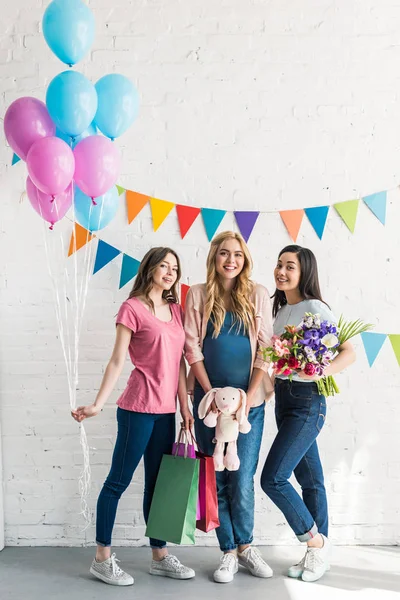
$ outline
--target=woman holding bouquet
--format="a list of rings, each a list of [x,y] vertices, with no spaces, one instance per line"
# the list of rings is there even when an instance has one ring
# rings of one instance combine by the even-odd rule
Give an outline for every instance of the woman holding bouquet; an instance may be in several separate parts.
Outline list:
[[[328,538],[328,508],[323,472],[316,440],[324,424],[326,415],[326,398],[319,393],[317,382],[321,377],[336,374],[355,361],[355,353],[349,340],[337,347],[337,356],[332,360],[325,360],[325,368],[307,362],[307,356],[312,353],[311,340],[304,338],[304,370],[299,369],[289,378],[289,370],[276,369],[275,390],[276,403],[275,410],[278,433],[269,452],[261,477],[261,485],[264,491],[283,513],[298,539],[307,544],[306,554],[299,563],[289,568],[288,575],[295,578],[301,577],[305,581],[317,581],[329,568],[330,542]],[[336,320],[327,304],[322,300],[319,283],[316,258],[311,250],[295,245],[289,245],[280,252],[274,273],[276,288],[273,298],[274,334],[280,337],[286,326],[298,326],[308,313],[320,317],[307,317],[309,327],[318,326],[324,321],[324,334],[335,330]],[[302,498],[288,480],[293,472],[302,489]],[[292,356],[290,367],[299,368],[298,360]],[[285,350],[278,341],[278,351],[284,356]]]
[[[141,262],[133,287],[128,299],[121,306],[116,319],[116,339],[112,355],[104,374],[99,391],[93,404],[79,407],[71,413],[77,423],[99,414],[109,397],[122,371],[128,351],[135,368],[131,374],[126,387],[119,399],[117,412],[118,432],[110,471],[99,496],[97,504],[96,534],[97,550],[90,569],[91,574],[107,584],[122,586],[133,585],[133,577],[121,569],[117,564],[115,554],[111,554],[111,538],[119,499],[128,486],[141,459],[144,458],[145,487],[143,502],[144,517],[147,521],[157,476],[163,455],[170,453],[175,439],[175,416],[177,395],[179,399],[183,428],[190,429],[194,420],[188,408],[186,378],[186,369],[183,353],[185,336],[183,328],[183,313],[178,301],[177,285],[182,274],[178,255],[172,249],[160,247],[150,249]],[[150,569],[150,574],[178,579],[189,579],[195,576],[193,569],[185,566],[173,555],[168,554],[165,540],[150,539],[153,558]]]
[[[195,377],[193,410],[197,440],[203,452],[212,456],[214,449],[213,439],[216,431],[208,427],[198,417],[199,402],[211,388],[230,386],[243,389],[247,394],[247,411],[252,430],[245,435],[240,432],[237,444],[238,453],[241,463],[238,471],[223,471],[217,473],[217,487],[220,525],[216,531],[223,555],[213,577],[216,582],[225,583],[232,581],[240,563],[256,577],[272,577],[272,571],[256,548],[252,547],[254,518],[254,477],[257,466],[264,423],[264,401],[268,390],[272,396],[272,386],[267,372],[269,364],[260,355],[259,348],[269,344],[272,333],[272,318],[271,303],[268,292],[264,287],[251,281],[252,260],[245,241],[239,234],[228,231],[220,234],[213,239],[207,259],[207,283],[192,286],[188,292],[185,308],[185,329],[186,335],[185,354]],[[217,412],[215,405],[211,408]]]

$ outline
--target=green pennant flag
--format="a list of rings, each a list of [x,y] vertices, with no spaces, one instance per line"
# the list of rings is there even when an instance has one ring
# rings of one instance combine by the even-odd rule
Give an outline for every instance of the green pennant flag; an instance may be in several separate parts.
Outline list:
[[[118,192],[119,196],[123,194],[126,190],[126,189],[118,185],[116,185]]]
[[[337,203],[333,205],[337,212],[351,232],[354,233],[359,203],[359,200],[351,200],[343,202]]]
[[[390,340],[392,347],[398,362],[398,363],[400,367],[400,334],[389,334],[388,336]]]

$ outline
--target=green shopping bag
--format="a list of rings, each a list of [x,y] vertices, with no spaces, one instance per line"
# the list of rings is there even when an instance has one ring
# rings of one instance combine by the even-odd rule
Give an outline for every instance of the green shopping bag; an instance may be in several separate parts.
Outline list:
[[[200,460],[170,455],[164,455],[161,464],[156,483],[146,529],[146,536],[178,544],[195,544],[196,515],[198,494],[199,468]]]

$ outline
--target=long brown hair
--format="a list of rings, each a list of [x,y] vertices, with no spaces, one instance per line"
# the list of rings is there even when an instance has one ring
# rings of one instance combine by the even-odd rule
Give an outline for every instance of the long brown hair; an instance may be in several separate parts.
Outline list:
[[[149,295],[153,285],[153,275],[158,266],[163,262],[168,254],[172,254],[176,258],[178,269],[177,278],[170,290],[164,290],[162,294],[163,299],[172,303],[179,303],[178,289],[178,285],[181,275],[181,266],[179,257],[175,251],[167,247],[156,247],[150,249],[141,261],[137,275],[132,289],[129,295],[128,299],[141,296],[150,308],[153,314],[155,313],[154,304]]]
[[[288,245],[279,252],[278,260],[283,254],[287,252],[296,254],[300,264],[300,272],[299,291],[300,295],[304,300],[315,299],[320,301],[329,306],[322,298],[319,282],[317,261],[315,256],[310,249],[296,245]],[[287,304],[286,296],[284,292],[276,289],[273,297],[273,316],[275,318],[280,308]]]
[[[226,311],[223,300],[224,294],[224,289],[216,271],[216,255],[221,244],[228,239],[233,239],[238,241],[241,247],[244,257],[244,265],[242,270],[236,279],[235,285],[231,291],[231,296],[232,310],[234,321],[239,329],[243,326],[247,332],[255,327],[255,308],[251,299],[251,295],[254,289],[254,284],[250,279],[253,263],[249,250],[245,241],[240,234],[230,231],[225,231],[216,236],[212,241],[207,260],[206,300],[204,317],[207,322],[210,318],[214,326],[213,336],[215,339],[219,335],[226,316]]]

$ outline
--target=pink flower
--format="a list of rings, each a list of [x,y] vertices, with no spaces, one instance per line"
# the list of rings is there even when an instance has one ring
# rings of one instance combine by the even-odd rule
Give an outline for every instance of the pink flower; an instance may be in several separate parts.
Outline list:
[[[286,359],[282,358],[280,358],[274,366],[275,371],[279,374],[280,374],[282,370],[286,369],[287,365]]]
[[[281,340],[279,339],[274,341],[274,349],[277,356],[282,357],[290,354],[290,351],[287,345],[287,344],[286,340]]]
[[[304,369],[305,374],[309,376],[312,376],[316,374],[317,366],[311,363],[307,363]]]
[[[292,373],[292,369],[288,368],[289,369],[285,369],[282,374],[286,376],[290,375]]]

